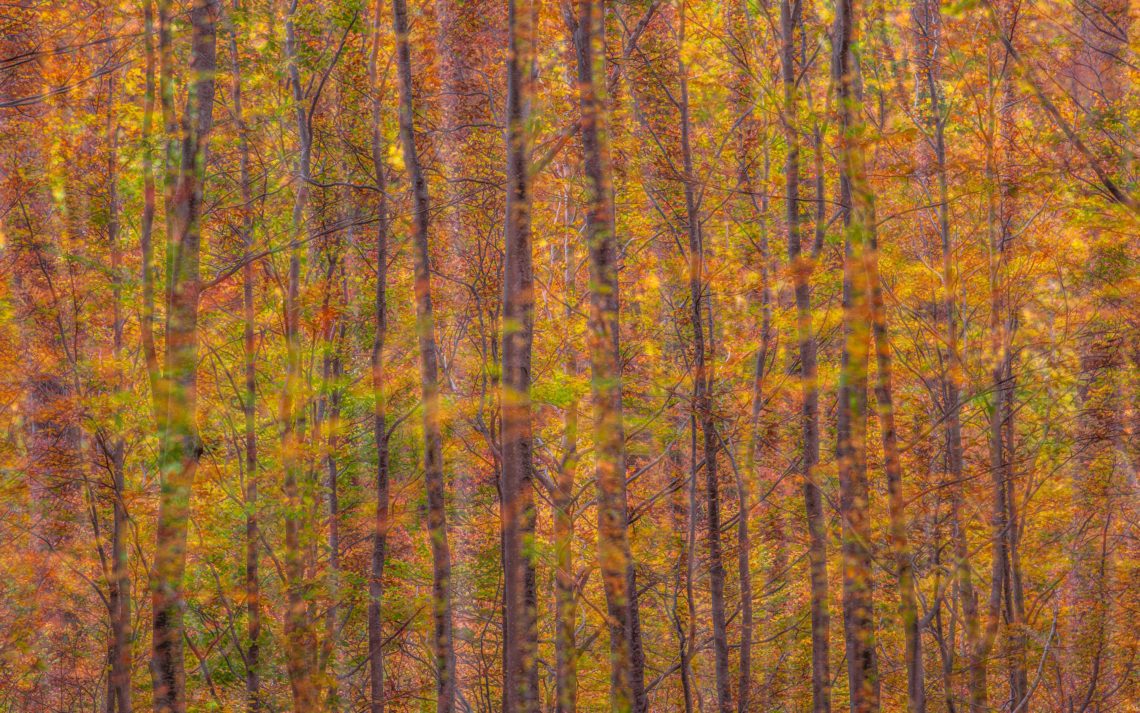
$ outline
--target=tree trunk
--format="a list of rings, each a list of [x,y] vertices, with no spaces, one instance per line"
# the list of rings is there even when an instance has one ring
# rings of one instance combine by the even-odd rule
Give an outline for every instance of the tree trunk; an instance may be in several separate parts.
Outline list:
[[[741,623],[739,651],[737,713],[748,713],[750,704],[752,679],[752,647],[754,631],[753,592],[751,570],[751,500],[748,479],[755,476],[757,455],[761,448],[760,423],[763,407],[765,380],[771,346],[771,301],[766,183],[768,178],[766,160],[763,181],[765,189],[764,203],[757,202],[752,179],[752,164],[756,144],[754,111],[755,95],[751,83],[751,44],[742,40],[733,47],[734,62],[732,72],[733,112],[739,116],[735,137],[737,190],[743,197],[741,214],[733,219],[738,226],[758,225],[758,252],[761,281],[760,295],[762,319],[760,327],[760,341],[754,368],[752,386],[752,405],[747,431],[743,473],[737,469],[736,483],[738,498],[737,545],[737,571],[740,591]],[[747,2],[733,1],[725,5],[725,22],[735,36],[747,37]]]
[[[305,550],[313,537],[304,493],[302,451],[306,428],[304,406],[297,403],[302,393],[302,356],[300,308],[301,265],[311,178],[311,125],[304,104],[304,91],[301,83],[295,22],[298,0],[291,0],[285,22],[285,52],[298,138],[292,226],[288,255],[288,272],[284,298],[284,335],[286,350],[285,375],[279,410],[285,513],[284,521],[285,541],[286,612],[284,618],[286,668],[289,676],[294,708],[299,712],[316,710],[320,693],[316,681],[317,647],[308,608]]]
[[[338,676],[338,645],[340,636],[341,560],[339,466],[337,457],[340,447],[339,433],[342,405],[343,364],[341,355],[347,334],[347,324],[341,316],[331,321],[326,331],[324,349],[328,351],[323,369],[322,388],[328,390],[326,417],[323,421],[326,434],[324,461],[326,471],[325,492],[328,514],[327,538],[328,558],[327,586],[329,602],[325,615],[325,636],[318,664],[325,688],[324,697],[327,710],[331,713],[340,711],[341,701]],[[343,256],[339,258],[333,253],[327,278],[330,296],[338,280],[343,300],[347,304],[348,285]],[[335,273],[340,270],[339,278]]]
[[[830,713],[829,628],[826,527],[823,511],[822,497],[815,470],[819,460],[819,413],[816,356],[817,346],[812,324],[810,276],[813,268],[812,257],[802,255],[799,214],[799,196],[800,170],[796,55],[794,34],[801,8],[799,0],[780,0],[781,70],[783,89],[783,121],[787,152],[785,171],[785,193],[788,259],[794,284],[798,346],[800,362],[799,375],[802,404],[801,428],[802,434],[801,472],[809,538],[812,659],[812,713]]]
[[[1017,98],[1008,63],[1002,63],[1003,71],[1000,77],[1001,100],[997,118],[997,134],[1001,143],[1000,154],[990,146],[987,166],[992,185],[997,187],[997,205],[991,208],[991,343],[993,350],[992,383],[994,404],[990,425],[991,437],[991,468],[993,473],[995,498],[1000,497],[1005,505],[1005,526],[993,535],[1005,539],[1006,566],[1003,615],[1008,624],[1009,690],[1009,710],[1013,713],[1027,713],[1031,710],[1027,663],[1028,637],[1019,550],[1021,529],[1017,506],[1015,461],[1017,445],[1014,417],[1016,381],[1013,340],[1018,327],[1011,297],[1012,286],[1007,275],[1014,239],[1014,221],[1017,217],[1016,127],[1013,113]],[[1009,3],[1004,3],[1005,23],[1009,23],[1016,9]],[[1002,47],[1003,60],[1009,53]]]
[[[578,463],[578,399],[574,396],[565,410],[563,452],[552,502],[555,561],[555,587],[556,609],[555,640],[556,713],[576,713],[577,698],[576,594],[577,587],[573,553],[575,504],[575,476]],[[569,237],[564,237],[563,250],[564,274],[564,306],[563,317],[567,326],[573,322],[576,291],[576,251]],[[565,368],[568,376],[573,377],[578,374],[578,359],[571,342],[567,341],[565,349]],[[569,195],[563,207],[564,215],[569,211]]]
[[[1106,711],[1114,708],[1108,699],[1119,675],[1130,676],[1127,672],[1118,673],[1113,663],[1124,654],[1113,654],[1114,619],[1123,613],[1113,594],[1117,570],[1114,540],[1120,539],[1114,520],[1119,518],[1118,447],[1123,431],[1121,416],[1121,373],[1127,346],[1120,314],[1118,290],[1134,266],[1124,259],[1114,243],[1115,222],[1087,227],[1083,235],[1088,251],[1088,270],[1077,285],[1086,316],[1078,334],[1077,417],[1074,432],[1075,468],[1072,479],[1074,512],[1073,523],[1072,568],[1066,594],[1074,613],[1067,630],[1064,666],[1066,705],[1071,711]],[[1128,91],[1127,69],[1119,54],[1129,46],[1130,4],[1121,0],[1081,0],[1075,4],[1078,45],[1071,70],[1073,99],[1079,110],[1077,125],[1094,136],[1117,119],[1119,103]]]
[[[371,382],[373,401],[373,430],[377,461],[375,482],[376,506],[372,536],[371,569],[369,578],[367,619],[370,686],[370,713],[385,713],[383,633],[383,580],[386,561],[389,520],[389,438],[387,420],[387,405],[385,349],[388,326],[386,302],[387,286],[389,222],[385,157],[382,129],[382,110],[378,63],[381,40],[383,0],[376,0],[373,13],[368,61],[368,77],[371,94],[371,155],[377,190],[376,285],[374,305],[375,332],[371,356]]]
[[[849,688],[852,712],[873,713],[879,710],[879,684],[876,657],[866,447],[868,358],[872,317],[868,262],[874,258],[872,233],[875,225],[873,199],[864,164],[862,104],[857,85],[852,47],[858,40],[859,28],[855,0],[842,0],[837,4],[833,37],[832,77],[836,87],[839,128],[840,199],[845,225],[845,264],[843,285],[844,319],[844,339],[838,395],[837,455],[840,485],[840,509],[843,520],[843,604]]]
[[[125,440],[117,435],[109,446],[112,499],[111,567],[108,597],[111,626],[109,688],[107,705],[108,713],[131,713],[131,585],[126,544],[128,521],[125,499]],[[114,105],[114,77],[108,81],[107,137],[110,148],[108,159],[108,213],[107,230],[111,261],[111,277],[113,297],[112,352],[116,364],[120,363],[123,348],[124,324],[122,293],[123,281],[118,188],[118,141],[119,127],[111,110]],[[125,385],[122,372],[117,370],[115,389],[122,390]]]
[[[872,242],[871,249],[874,254],[869,259],[871,270],[869,276],[872,304],[877,369],[875,391],[883,449],[884,468],[887,480],[891,546],[894,558],[899,596],[899,611],[903,626],[909,713],[924,713],[926,709],[922,639],[922,627],[919,620],[912,555],[908,541],[902,467],[895,422],[892,376],[891,342],[877,261],[877,244]]]
[[[685,33],[685,8],[682,2],[679,21],[678,71],[680,86],[681,142],[688,242],[690,321],[693,343],[693,412],[700,425],[704,468],[706,477],[707,537],[717,705],[719,713],[731,713],[732,709],[725,602],[725,572],[722,553],[719,488],[717,457],[719,446],[712,405],[712,371],[707,364],[704,324],[707,299],[711,299],[711,290],[705,285],[703,270],[703,244],[696,188],[694,182],[688,94],[687,68],[682,58]]]
[[[156,394],[156,412],[160,414],[160,439],[159,468],[162,478],[152,574],[152,674],[154,681],[154,706],[156,713],[184,713],[186,706],[183,648],[183,579],[186,563],[186,544],[192,486],[202,449],[196,421],[198,341],[197,325],[200,290],[200,225],[208,139],[212,126],[216,63],[216,23],[220,9],[217,0],[195,0],[190,13],[192,32],[191,83],[183,119],[182,155],[173,202],[168,208],[172,233],[167,239],[175,244],[168,301],[164,385]]]
[[[400,96],[399,124],[404,160],[412,187],[414,208],[413,246],[415,279],[416,325],[420,358],[423,417],[425,484],[427,490],[428,520],[427,524],[433,559],[432,609],[433,613],[433,648],[437,673],[437,713],[453,713],[456,695],[456,673],[451,610],[451,561],[446,521],[445,485],[443,472],[438,359],[431,293],[431,274],[429,248],[429,227],[430,209],[427,183],[421,167],[415,141],[413,87],[406,0],[392,0]]]
[[[620,358],[618,272],[612,191],[612,173],[604,119],[605,80],[603,47],[601,42],[603,7],[592,0],[581,0],[577,19],[569,18],[573,30],[579,88],[580,130],[588,196],[585,237],[589,249],[591,302],[589,319],[598,511],[598,557],[606,596],[610,645],[610,709],[615,713],[641,713],[644,694],[639,672],[635,670],[635,646],[640,644],[636,628],[635,581],[629,544]]]
[[[527,126],[530,100],[534,10],[527,2],[508,1],[507,94],[505,244],[503,268],[501,417],[503,566],[505,590],[504,707],[507,713],[535,713],[539,712],[537,604],[534,552],[535,519],[532,417],[530,398],[531,364],[534,324],[534,284],[531,228],[530,144]]]
[[[261,707],[260,670],[261,605],[260,600],[258,496],[258,462],[256,420],[256,365],[254,283],[252,254],[254,229],[252,184],[250,174],[250,151],[243,111],[242,78],[236,25],[231,18],[229,44],[232,67],[232,107],[238,135],[242,208],[242,235],[244,251],[242,273],[244,384],[245,391],[242,405],[244,420],[245,452],[245,478],[244,505],[246,516],[245,604],[246,608],[248,646],[244,658],[245,666],[246,708],[248,713],[258,713]],[[232,0],[235,14],[240,8],[239,0]]]

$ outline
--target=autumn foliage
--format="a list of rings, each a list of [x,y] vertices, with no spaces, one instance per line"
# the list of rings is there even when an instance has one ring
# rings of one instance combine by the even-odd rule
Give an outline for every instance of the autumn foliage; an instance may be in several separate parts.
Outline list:
[[[877,711],[1117,713],[1140,710],[1140,131],[1137,8],[1123,0],[40,0],[0,2],[0,712],[356,711],[698,713]]]

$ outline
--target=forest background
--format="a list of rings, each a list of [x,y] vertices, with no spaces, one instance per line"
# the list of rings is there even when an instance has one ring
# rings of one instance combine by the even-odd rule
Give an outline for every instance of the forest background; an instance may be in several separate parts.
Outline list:
[[[0,9],[0,711],[605,711],[1044,711],[1140,711],[1140,297],[1136,6],[1124,0],[560,0],[12,0]]]

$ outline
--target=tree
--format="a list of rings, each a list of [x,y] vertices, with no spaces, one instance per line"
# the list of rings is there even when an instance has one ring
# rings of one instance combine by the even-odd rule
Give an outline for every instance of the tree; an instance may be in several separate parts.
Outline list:
[[[419,160],[415,136],[413,87],[406,0],[393,0],[392,5],[399,83],[399,123],[404,162],[407,168],[414,203],[414,280],[416,307],[416,332],[419,351],[423,417],[425,483],[428,503],[427,529],[432,551],[433,567],[432,575],[433,651],[436,669],[438,713],[450,713],[454,710],[456,693],[456,673],[451,604],[451,560],[446,518],[439,389],[438,356],[432,303],[429,240],[430,207],[428,189]]]
[[[185,673],[183,654],[184,622],[183,578],[186,567],[187,530],[192,489],[202,450],[197,423],[198,309],[202,285],[200,273],[201,236],[200,227],[208,144],[213,122],[216,61],[216,25],[221,8],[215,0],[195,0],[190,13],[192,33],[191,83],[182,120],[181,159],[168,204],[168,242],[173,248],[168,292],[165,365],[153,395],[161,440],[158,465],[162,480],[152,572],[152,669],[155,713],[180,713],[186,710]],[[169,62],[170,8],[165,0],[159,3],[160,56],[164,65]],[[163,81],[164,107],[171,89],[168,79]]]
[[[504,656],[504,710],[536,713],[539,709],[537,603],[534,542],[535,520],[532,414],[530,400],[534,312],[534,285],[531,229],[530,144],[527,125],[530,96],[533,31],[533,10],[512,0],[508,4],[506,175],[507,179],[503,291],[502,402],[501,450],[502,454],[502,495],[505,651]]]

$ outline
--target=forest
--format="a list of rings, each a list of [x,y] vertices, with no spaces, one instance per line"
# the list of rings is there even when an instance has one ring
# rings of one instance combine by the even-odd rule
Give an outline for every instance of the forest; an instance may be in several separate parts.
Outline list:
[[[322,713],[1140,713],[1140,62],[1140,4],[1108,0],[9,0],[0,3],[0,713],[267,712]]]

